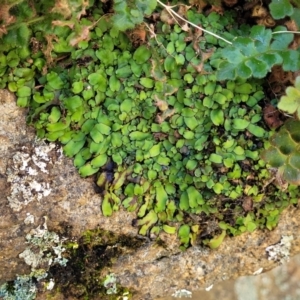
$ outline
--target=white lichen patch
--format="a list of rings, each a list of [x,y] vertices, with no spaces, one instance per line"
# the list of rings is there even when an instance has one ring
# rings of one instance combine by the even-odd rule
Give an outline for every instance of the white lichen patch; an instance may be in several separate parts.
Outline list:
[[[62,255],[65,250],[62,244],[64,240],[59,237],[55,232],[48,231],[46,220],[43,225],[36,228],[31,231],[26,237],[27,242],[29,246],[18,256],[24,259],[25,263],[31,266],[32,270],[45,266],[45,267],[50,266],[55,264],[59,264],[65,266],[68,260],[63,257]]]
[[[52,279],[50,279],[49,283],[47,285],[47,290],[52,290],[53,289],[55,285],[55,281]]]
[[[49,196],[52,190],[49,183],[43,181],[41,174],[42,173],[48,174],[49,165],[53,165],[60,162],[60,158],[62,157],[62,153],[61,149],[56,149],[56,144],[47,144],[42,141],[36,141],[33,146],[33,150],[29,153],[31,150],[24,146],[21,151],[16,152],[13,157],[11,166],[7,170],[8,177],[7,181],[11,183],[11,193],[8,197],[9,204],[12,209],[17,212],[29,203],[36,200],[40,202],[43,197]],[[52,155],[54,151],[56,155]]]
[[[268,256],[268,260],[272,260],[281,262],[282,263],[286,262],[289,260],[291,245],[291,241],[293,240],[293,236],[292,235],[290,236],[282,236],[280,242],[274,245],[267,247],[266,250]]]
[[[34,216],[29,213],[27,213],[26,216],[25,221],[24,219],[24,223],[27,225],[32,224],[34,224]]]
[[[211,285],[204,289],[207,291],[210,291],[213,287],[214,285],[213,284]]]
[[[172,295],[172,297],[181,298],[191,298],[192,296],[192,292],[185,289],[183,289],[175,291]]]
[[[260,268],[254,272],[253,271],[253,275],[258,275],[262,273],[263,269],[262,267]]]

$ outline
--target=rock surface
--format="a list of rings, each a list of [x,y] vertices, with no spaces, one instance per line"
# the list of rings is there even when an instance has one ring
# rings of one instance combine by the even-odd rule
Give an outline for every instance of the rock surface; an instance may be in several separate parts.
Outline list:
[[[47,217],[47,225],[49,230],[69,239],[78,238],[87,230],[99,228],[134,238],[137,234],[137,229],[131,226],[135,214],[121,211],[108,218],[103,217],[100,210],[101,198],[96,189],[93,179],[81,179],[74,167],[71,160],[62,156],[60,148],[35,140],[34,131],[26,125],[26,110],[17,107],[13,96],[6,91],[0,91],[1,112],[0,125],[0,186],[2,192],[0,198],[1,209],[0,214],[0,283],[11,280],[17,275],[30,273],[30,268],[19,255],[27,248],[26,235],[44,223],[44,217]],[[169,296],[183,289],[190,291],[208,287],[217,282],[243,275],[252,274],[262,268],[263,272],[275,267],[288,254],[292,256],[300,252],[300,210],[295,207],[291,207],[283,213],[278,227],[273,231],[258,231],[247,233],[233,239],[227,238],[218,249],[213,251],[196,245],[184,252],[179,251],[176,239],[172,236],[162,236],[163,243],[145,240],[140,247],[118,257],[110,267],[102,270],[103,278],[109,273],[114,273],[119,283],[123,286],[135,291],[134,299],[156,299],[163,296]],[[293,237],[291,241],[285,240],[289,247],[285,248],[280,243],[282,236]],[[267,252],[266,248],[278,243],[276,247]]]

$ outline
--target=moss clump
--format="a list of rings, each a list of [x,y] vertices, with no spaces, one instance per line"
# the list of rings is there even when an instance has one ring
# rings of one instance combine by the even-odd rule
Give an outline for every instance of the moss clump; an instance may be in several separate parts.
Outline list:
[[[122,299],[123,294],[130,299],[132,292],[125,288],[119,285],[117,279],[113,274],[108,274],[104,279],[102,273],[104,268],[109,268],[116,259],[121,255],[132,252],[144,245],[144,241],[140,239],[122,235],[120,236],[108,231],[98,229],[86,231],[76,244],[72,243],[66,245],[68,256],[68,264],[64,267],[57,265],[50,268],[49,273],[56,283],[56,289],[49,295],[55,295],[57,291],[65,297],[74,297],[77,299],[104,299]]]

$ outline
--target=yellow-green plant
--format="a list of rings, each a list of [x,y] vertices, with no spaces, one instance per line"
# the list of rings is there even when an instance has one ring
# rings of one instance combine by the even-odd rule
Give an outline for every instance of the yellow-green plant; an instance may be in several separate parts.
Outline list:
[[[284,112],[293,115],[299,120],[300,120],[300,76],[298,76],[295,81],[295,85],[293,86],[287,87],[286,92],[285,90],[286,95],[282,96],[278,104],[278,108]]]

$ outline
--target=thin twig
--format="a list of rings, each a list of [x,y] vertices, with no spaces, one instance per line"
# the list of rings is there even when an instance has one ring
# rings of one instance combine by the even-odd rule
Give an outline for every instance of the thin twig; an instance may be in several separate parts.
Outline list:
[[[231,45],[232,45],[232,43],[224,38],[214,33],[202,28],[187,20],[178,14],[169,6],[164,4],[159,0],[157,0],[158,3],[166,9],[169,14],[173,17],[174,17],[173,15],[187,23],[196,28],[221,40],[222,40],[227,43]]]
[[[272,34],[287,33],[300,34],[300,31],[275,31],[277,32],[272,32]]]
[[[7,26],[7,28],[5,29],[9,30],[14,29],[19,27],[23,24],[29,25],[33,23],[41,21],[45,19],[45,16],[39,16],[41,17],[37,17],[30,20],[26,22],[22,23],[14,23],[11,25]]]
[[[156,41],[159,47],[161,47],[167,52],[168,52],[166,48],[163,44],[164,43],[162,43],[157,40],[157,36],[152,28],[146,23],[144,23],[147,28],[152,36],[150,38],[154,37],[154,38]],[[171,54],[168,55],[173,56],[171,57],[176,58]]]

